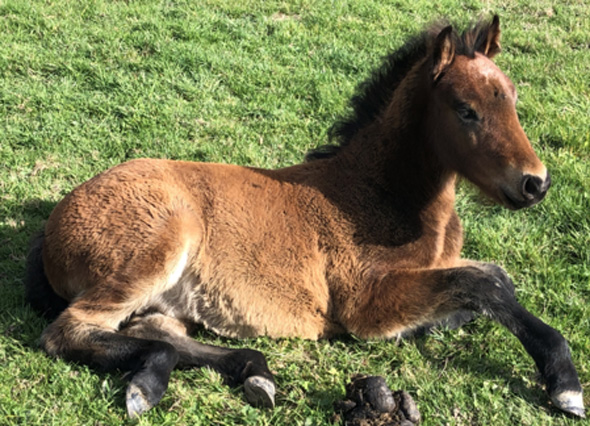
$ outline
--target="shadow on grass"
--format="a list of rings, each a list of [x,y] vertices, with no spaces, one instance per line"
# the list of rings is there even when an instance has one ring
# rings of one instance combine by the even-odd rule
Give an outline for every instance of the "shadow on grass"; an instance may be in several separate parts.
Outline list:
[[[440,352],[429,347],[428,340],[431,336],[425,335],[407,339],[415,345],[423,358],[440,371],[441,376],[445,370],[458,370],[461,374],[477,376],[481,380],[488,380],[492,382],[502,381],[509,388],[511,393],[534,405],[545,408],[550,408],[547,403],[549,399],[540,382],[540,376],[538,372],[528,381],[521,375],[515,375],[509,364],[489,356],[489,348],[485,345],[473,344],[465,350],[454,351],[451,355],[441,356]],[[477,333],[476,328],[473,323],[464,326],[470,334]],[[529,362],[534,366],[534,361],[528,355],[522,354],[528,358],[523,362]],[[486,319],[480,318],[475,321],[485,321]],[[553,414],[562,415],[558,410]],[[532,386],[530,382],[536,383]]]
[[[0,332],[6,337],[19,340],[23,344],[27,346],[36,345],[36,341],[47,322],[38,317],[26,304],[24,300],[24,288],[22,284],[25,272],[25,262],[31,238],[40,231],[56,203],[43,200],[32,200],[21,205],[8,207],[9,212],[7,216],[6,225],[0,226],[0,309],[3,313],[0,319]]]

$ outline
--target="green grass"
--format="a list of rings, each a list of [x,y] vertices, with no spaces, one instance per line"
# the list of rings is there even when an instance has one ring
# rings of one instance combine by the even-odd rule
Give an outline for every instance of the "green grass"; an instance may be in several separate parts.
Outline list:
[[[28,238],[40,228],[57,201],[78,184],[105,169],[133,157],[156,157],[233,163],[273,168],[300,162],[306,149],[325,143],[328,127],[344,112],[356,85],[380,62],[380,58],[430,21],[443,15],[462,23],[496,11],[502,18],[504,51],[496,60],[517,85],[522,124],[553,177],[553,186],[545,202],[527,211],[509,212],[485,202],[470,186],[461,183],[457,206],[466,229],[464,256],[501,263],[517,281],[519,300],[530,310],[565,334],[584,387],[590,393],[590,125],[590,8],[583,0],[495,1],[354,0],[333,2],[187,1],[0,1],[0,312],[0,424],[80,425],[159,424],[233,425],[238,424],[317,425],[330,423],[333,401],[341,397],[352,373],[383,374],[391,387],[409,390],[418,402],[426,425],[548,425],[579,424],[550,408],[532,362],[515,338],[501,327],[482,318],[458,331],[443,331],[426,338],[404,342],[345,340],[311,342],[300,340],[226,340],[203,331],[195,337],[206,342],[259,349],[266,354],[279,386],[276,410],[260,411],[245,404],[240,390],[225,387],[216,373],[206,370],[174,372],[169,389],[160,405],[136,422],[125,420],[124,383],[119,374],[100,374],[89,368],[47,358],[38,348],[37,339],[46,324],[24,305],[22,281]]]

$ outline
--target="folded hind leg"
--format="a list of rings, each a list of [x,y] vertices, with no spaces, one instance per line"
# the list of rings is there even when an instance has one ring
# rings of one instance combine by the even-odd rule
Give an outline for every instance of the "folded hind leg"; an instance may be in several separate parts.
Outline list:
[[[197,367],[210,367],[221,373],[230,385],[244,385],[245,397],[251,405],[270,408],[274,407],[275,383],[262,353],[249,349],[232,349],[203,344],[196,341],[187,335],[187,326],[177,319],[158,313],[151,313],[146,315],[133,318],[127,326],[120,331],[126,335],[141,339],[156,340],[171,344],[176,350],[179,355],[178,366],[182,368]]]
[[[135,417],[157,404],[167,388],[170,374],[179,360],[178,351],[169,343],[160,340],[139,338],[123,335],[101,323],[100,319],[112,317],[114,313],[110,311],[79,312],[74,305],[63,312],[57,319],[44,330],[41,339],[42,348],[50,355],[90,365],[105,371],[119,369],[130,373],[127,394],[127,409],[130,417]]]

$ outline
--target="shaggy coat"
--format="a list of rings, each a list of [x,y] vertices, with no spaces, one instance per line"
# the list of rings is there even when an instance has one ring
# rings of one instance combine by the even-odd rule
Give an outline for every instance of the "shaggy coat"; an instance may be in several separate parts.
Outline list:
[[[493,199],[511,209],[528,207],[543,199],[551,180],[521,127],[515,110],[516,88],[491,60],[500,51],[498,17],[459,34],[447,27],[424,32],[392,54],[352,100],[353,113],[335,126],[333,134],[338,143],[311,151],[305,163],[278,170],[265,170],[228,165],[145,159],[131,161],[104,172],[73,190],[57,205],[30,254],[26,297],[38,310],[57,317],[42,334],[42,348],[49,354],[105,368],[131,371],[126,400],[129,416],[137,416],[158,402],[166,388],[171,370],[178,366],[212,366],[234,383],[243,385],[250,403],[274,406],[275,383],[262,355],[257,351],[224,349],[200,344],[187,336],[196,323],[229,337],[269,336],[320,339],[348,332],[363,337],[393,338],[440,321],[462,321],[473,312],[483,313],[507,327],[521,341],[540,369],[554,404],[568,412],[583,416],[582,390],[564,337],[516,303],[513,282],[499,266],[461,259],[462,229],[454,208],[456,176],[463,175]]]

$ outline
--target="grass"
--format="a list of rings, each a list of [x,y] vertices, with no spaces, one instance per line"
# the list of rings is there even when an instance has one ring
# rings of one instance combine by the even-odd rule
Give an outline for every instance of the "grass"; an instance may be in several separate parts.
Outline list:
[[[519,300],[530,310],[565,334],[586,393],[590,382],[590,134],[590,8],[582,0],[490,1],[359,0],[331,2],[213,1],[71,2],[63,0],[30,2],[2,0],[0,10],[0,280],[0,424],[54,425],[185,424],[207,425],[262,424],[322,425],[330,422],[333,401],[341,397],[352,373],[384,374],[390,387],[408,389],[417,400],[426,425],[582,424],[552,410],[541,387],[532,361],[509,332],[483,318],[457,331],[441,331],[430,337],[398,343],[391,341],[361,341],[354,338],[315,342],[299,340],[227,340],[203,331],[195,337],[202,341],[238,347],[253,347],[265,352],[279,383],[278,406],[274,411],[260,411],[245,404],[240,390],[226,388],[216,373],[206,370],[175,372],[162,403],[135,423],[124,418],[124,383],[118,374],[102,374],[83,366],[48,359],[38,348],[37,339],[46,324],[24,305],[22,281],[28,238],[39,229],[57,202],[70,190],[98,172],[133,157],[157,157],[233,163],[273,168],[300,162],[306,149],[325,143],[328,127],[344,112],[356,85],[380,62],[380,58],[434,18],[446,15],[461,24],[496,11],[502,18],[504,51],[496,61],[518,86],[520,119],[537,152],[552,172],[553,187],[544,203],[527,211],[509,212],[481,201],[479,194],[465,183],[460,186],[457,206],[466,230],[465,257],[501,263],[517,281]]]

